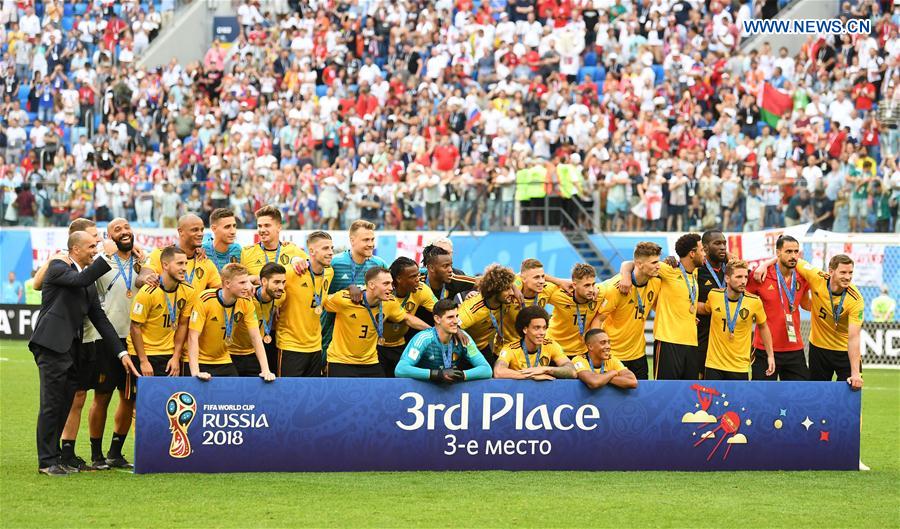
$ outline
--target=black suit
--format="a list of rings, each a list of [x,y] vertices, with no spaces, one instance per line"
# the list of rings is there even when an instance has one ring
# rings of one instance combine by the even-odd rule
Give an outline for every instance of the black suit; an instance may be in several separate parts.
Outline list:
[[[60,437],[70,410],[78,382],[75,360],[82,339],[84,319],[86,315],[111,349],[109,354],[118,355],[119,351],[114,348],[122,343],[101,306],[94,282],[111,268],[104,259],[98,259],[81,272],[62,261],[56,259],[50,263],[43,282],[41,310],[29,345],[39,369],[40,377],[40,408],[37,426],[37,447],[40,469],[60,463]]]

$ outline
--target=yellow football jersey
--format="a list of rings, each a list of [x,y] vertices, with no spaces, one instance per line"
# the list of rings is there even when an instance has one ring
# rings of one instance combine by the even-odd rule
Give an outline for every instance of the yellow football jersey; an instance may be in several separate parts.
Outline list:
[[[560,345],[567,356],[572,357],[587,352],[583,334],[590,328],[590,324],[600,311],[605,288],[602,283],[597,285],[597,295],[595,300],[587,303],[576,303],[573,297],[561,289],[556,289],[550,297],[549,302],[554,308],[550,321],[547,338],[554,341]]]
[[[841,301],[842,294],[834,295],[830,292],[825,272],[814,267],[804,260],[800,260],[796,268],[798,272],[809,284],[812,298],[811,311],[811,330],[809,342],[817,347],[837,351],[847,351],[849,347],[849,324],[862,325],[864,318],[865,301],[861,293],[856,286],[851,284],[847,290],[841,307]],[[840,306],[840,310],[836,325],[833,311],[837,312]]]
[[[141,333],[145,355],[149,356],[158,355],[172,355],[174,350],[174,337],[177,325],[191,316],[196,291],[188,284],[180,282],[173,291],[169,292],[160,287],[146,285],[139,290],[133,299],[130,315],[131,321],[143,324]],[[137,355],[130,333],[127,339],[127,347],[130,355]],[[173,321],[170,308],[174,308],[176,314]]]
[[[309,258],[308,254],[300,247],[291,242],[280,242],[277,250],[270,250],[264,249],[262,243],[258,243],[243,247],[241,257],[241,264],[248,268],[250,275],[258,275],[263,266],[270,262],[276,262],[286,268],[290,267],[291,260],[295,257],[305,260]]]
[[[420,306],[421,307],[431,312],[437,300],[431,288],[426,283],[420,283],[416,289],[407,296],[398,300],[406,313],[414,315]],[[409,329],[408,325],[404,322],[393,322],[385,324],[384,331],[385,346],[393,347],[397,347],[405,345],[405,336]]]
[[[603,374],[611,370],[616,370],[618,371],[626,369],[625,365],[617,358],[611,355],[609,359],[602,362],[600,366],[594,366],[593,371]],[[577,373],[588,370],[592,370],[591,365],[586,353],[582,355],[579,355],[572,359]]]
[[[522,340],[508,343],[501,349],[498,359],[505,361],[511,370],[522,370],[530,367],[545,366],[549,366],[551,361],[557,366],[561,366],[569,361],[562,348],[556,343],[549,340],[545,340],[542,346],[534,353],[528,353],[527,356],[522,347]]]
[[[285,351],[300,352],[320,352],[322,348],[322,332],[320,315],[315,312],[315,297],[320,296],[320,302],[324,311],[324,302],[333,278],[333,269],[329,267],[324,269],[322,274],[312,274],[310,270],[298,276],[290,265],[287,269],[284,301],[281,306],[279,318],[276,323],[278,348]]]
[[[661,284],[658,296],[664,298],[666,302],[658,304],[654,322],[654,338],[659,341],[675,344],[694,346],[698,345],[697,338],[697,329],[696,312],[691,313],[691,291],[694,291],[694,310],[696,311],[696,302],[699,291],[696,268],[691,274],[687,274],[687,284],[679,267],[672,267],[661,261],[659,273]]]
[[[231,321],[231,335],[234,340],[236,334],[242,332],[247,333],[249,327],[257,327],[258,325],[252,300],[248,298],[237,298],[235,304],[226,307],[220,300],[218,289],[210,289],[201,293],[196,301],[191,315],[189,329],[200,332],[199,339],[199,364],[227,364],[232,362],[226,346],[226,322]]]
[[[398,300],[393,298],[381,304],[382,317],[379,317],[379,306],[368,308],[362,304],[352,303],[348,290],[341,290],[327,297],[325,303],[325,311],[336,313],[332,340],[327,352],[327,362],[356,365],[372,365],[378,363],[377,348],[378,335],[375,321],[383,317],[384,326],[390,325],[390,322],[404,322],[407,314]]]
[[[661,282],[658,278],[650,278],[644,286],[633,285],[628,295],[624,295],[617,289],[621,275],[617,274],[603,283],[604,295],[601,303],[600,314],[607,315],[602,327],[609,336],[614,357],[626,361],[635,360],[645,355],[646,342],[644,330],[647,317],[655,307],[659,295]]]
[[[465,300],[459,308],[460,328],[464,330],[474,339],[479,350],[484,351],[490,346],[494,344],[498,327],[503,334],[503,324],[505,312],[511,307],[503,303],[499,309],[488,309],[480,293]]]
[[[199,293],[207,289],[221,287],[221,280],[219,272],[212,260],[208,259],[197,260],[196,256],[188,258],[188,263],[185,276],[185,282],[193,287],[195,291]],[[160,260],[162,249],[158,248],[153,250],[147,259],[145,264],[158,274],[162,273],[161,261]]]
[[[275,313],[284,303],[286,296],[263,303],[259,297],[259,289],[262,287],[256,287],[255,293],[252,299],[255,316],[258,322],[258,327],[261,338],[268,334],[271,334],[274,329],[274,323]],[[255,353],[254,348],[249,333],[246,326],[236,326],[233,335],[233,343],[230,345],[226,345],[229,355],[247,355]],[[267,321],[269,326],[269,331],[267,332],[266,327]]]
[[[726,320],[725,291],[721,289],[712,289],[708,295],[706,305],[711,312],[709,345],[705,367],[734,372],[748,372],[751,362],[754,323],[761,324],[766,323],[766,315],[760,297],[745,293],[739,310],[736,301],[727,300],[732,320],[737,317],[733,340],[730,335]]]
[[[505,306],[504,311],[503,325],[504,343],[509,343],[517,341],[521,339],[515,327],[515,321],[522,308],[517,301],[513,303]],[[547,283],[542,291],[536,296],[529,298],[525,298],[525,306],[537,305],[543,308],[548,304],[551,296],[560,288],[551,283]],[[517,288],[522,288],[522,280],[517,276],[516,283]]]

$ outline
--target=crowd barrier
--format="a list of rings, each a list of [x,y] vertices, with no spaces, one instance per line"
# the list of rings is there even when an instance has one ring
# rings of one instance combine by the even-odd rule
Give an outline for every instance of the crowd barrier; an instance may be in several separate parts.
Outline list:
[[[608,387],[592,392],[577,381],[544,382],[496,380],[463,383],[449,387],[405,379],[279,379],[269,384],[254,378],[211,379],[145,377],[139,379],[135,429],[135,473],[300,471],[525,470],[677,470],[681,471],[774,470],[853,470],[859,467],[861,394],[838,382],[772,383],[671,381],[643,382],[634,391]]]

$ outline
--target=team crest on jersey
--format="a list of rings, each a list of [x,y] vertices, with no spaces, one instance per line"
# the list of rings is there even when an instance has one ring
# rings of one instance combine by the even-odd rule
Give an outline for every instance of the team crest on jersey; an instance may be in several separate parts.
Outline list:
[[[179,311],[183,309],[186,303],[186,300],[184,299],[180,299],[176,301],[176,305]]]
[[[205,273],[204,269],[202,268],[196,268],[195,271],[196,276],[198,279],[202,279]]]
[[[288,265],[290,261],[290,257],[284,254],[280,255],[279,260],[280,264],[284,265]]]
[[[742,308],[739,312],[739,314],[742,320],[746,320],[748,318],[749,314],[749,310],[745,308]]]
[[[594,310],[596,309],[597,305],[596,301],[589,301],[588,306],[589,310],[593,311]]]
[[[408,312],[412,312],[415,307],[415,303],[411,301],[409,301],[404,305],[404,309]]]
[[[546,306],[548,300],[540,298],[538,300],[538,305],[543,308]]]
[[[241,312],[235,312],[233,316],[233,322],[238,323],[243,320],[243,313]]]

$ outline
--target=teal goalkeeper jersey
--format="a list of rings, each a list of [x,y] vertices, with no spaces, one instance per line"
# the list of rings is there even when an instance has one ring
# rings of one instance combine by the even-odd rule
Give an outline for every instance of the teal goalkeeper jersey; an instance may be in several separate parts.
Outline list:
[[[436,328],[419,332],[408,344],[396,367],[395,372],[396,377],[412,378],[420,380],[429,380],[430,370],[445,368],[444,356],[448,351],[448,346],[440,342]],[[488,379],[492,377],[492,371],[490,366],[477,348],[473,339],[465,331],[459,330],[460,335],[468,337],[468,346],[463,346],[452,340],[450,345],[451,367],[458,368],[461,356],[465,354],[473,367],[464,371],[467,380]]]

